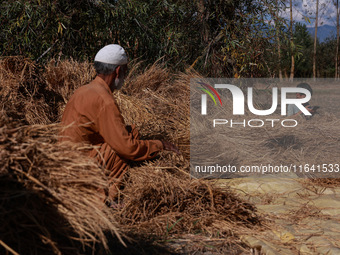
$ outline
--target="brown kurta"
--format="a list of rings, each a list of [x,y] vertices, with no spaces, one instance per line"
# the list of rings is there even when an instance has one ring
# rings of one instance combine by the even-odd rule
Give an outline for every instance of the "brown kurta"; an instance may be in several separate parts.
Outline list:
[[[139,140],[138,131],[134,128],[129,132],[126,128],[124,120],[109,88],[105,81],[97,76],[92,82],[77,89],[67,104],[62,119],[62,125],[68,127],[63,131],[61,140],[69,140],[73,142],[84,142],[99,146],[99,150],[94,150],[90,152],[90,156],[95,157],[104,167],[110,171],[110,183],[119,183],[127,169],[127,165],[126,160],[140,161],[154,158],[163,147],[162,142],[158,140]],[[115,196],[116,190],[115,185],[111,186],[109,194],[111,198]]]

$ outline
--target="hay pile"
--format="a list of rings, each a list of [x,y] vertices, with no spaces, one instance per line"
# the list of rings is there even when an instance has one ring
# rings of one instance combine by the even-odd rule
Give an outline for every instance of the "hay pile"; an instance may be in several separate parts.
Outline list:
[[[260,223],[266,223],[256,213],[256,208],[252,205],[241,200],[228,190],[221,191],[204,180],[188,180],[189,164],[189,132],[190,120],[184,116],[189,116],[189,96],[188,92],[189,80],[197,74],[183,74],[175,77],[171,76],[161,67],[152,66],[152,72],[148,70],[143,74],[131,78],[127,86],[122,92],[115,95],[127,122],[137,124],[145,138],[166,138],[178,144],[183,153],[183,157],[174,155],[170,153],[163,153],[159,159],[140,166],[134,166],[130,171],[130,175],[125,184],[125,188],[122,192],[124,207],[117,212],[117,219],[130,231],[134,232],[151,233],[166,240],[185,234],[194,234],[199,233],[214,237],[218,236],[227,241],[231,236],[245,234],[257,236],[262,234],[258,232]],[[263,164],[280,165],[294,164],[298,165],[330,163],[337,159],[340,152],[339,140],[340,128],[339,119],[330,115],[317,115],[310,120],[298,119],[299,124],[294,130],[280,127],[257,129],[252,128],[226,129],[222,136],[216,137],[207,133],[205,137],[205,145],[209,145],[207,150],[201,153],[206,155],[212,151],[216,151],[222,157],[223,161],[239,167],[243,165],[259,165]],[[327,181],[317,177],[323,177],[311,172],[307,174],[297,173],[298,177],[308,178],[313,182]],[[202,123],[199,119],[192,125],[201,128]],[[138,90],[132,89],[133,84],[137,84]],[[246,120],[254,117],[246,114]],[[332,184],[340,183],[333,178]],[[282,119],[280,115],[270,117]],[[216,158],[211,158],[212,162],[216,164]],[[230,113],[226,113],[226,118],[231,117]],[[232,242],[237,244],[237,237]]]
[[[93,65],[87,62],[82,62],[80,63],[73,60],[74,59],[57,62],[53,59],[48,62],[44,68],[43,78],[47,88],[54,93],[60,95],[59,99],[57,119],[60,120],[66,104],[68,100],[73,93],[75,89],[90,82],[95,76],[95,71]]]
[[[4,217],[9,222],[19,222],[4,225],[4,238],[1,238],[8,246],[18,250],[22,244],[31,243],[30,252],[39,253],[43,250],[56,254],[72,253],[78,249],[78,241],[88,244],[97,240],[106,244],[103,229],[115,230],[116,222],[130,234],[156,235],[158,240],[168,238],[172,235],[182,235],[190,233],[199,233],[212,236],[229,237],[241,247],[237,234],[261,224],[255,207],[241,200],[230,191],[226,192],[216,189],[206,181],[192,180],[188,177],[190,152],[189,131],[190,120],[189,111],[189,87],[190,78],[198,75],[194,73],[171,75],[167,69],[155,64],[142,73],[136,64],[128,77],[125,89],[114,95],[128,124],[137,124],[143,139],[165,139],[176,143],[182,152],[182,156],[176,156],[171,153],[162,153],[160,157],[152,162],[136,164],[132,166],[129,176],[125,181],[125,188],[120,195],[125,206],[111,214],[106,214],[90,204],[95,203],[96,199],[93,195],[93,190],[105,186],[105,177],[101,170],[81,156],[73,148],[69,149],[55,144],[55,129],[50,126],[31,126],[21,127],[12,132],[16,125],[8,127],[8,119],[4,119],[2,145],[7,148],[1,158],[1,166],[4,183],[16,183],[13,189],[5,188],[7,193],[2,196],[6,203],[18,207],[16,200],[12,199],[14,193],[24,194],[20,197],[20,213],[14,215],[32,215],[22,219],[29,220],[28,224],[3,211]],[[26,124],[45,124],[59,121],[63,109],[73,90],[91,80],[93,75],[93,68],[87,63],[80,64],[74,61],[50,62],[45,68],[44,75],[38,75],[41,71],[29,61],[25,60],[32,69],[26,74],[25,67],[19,66],[14,69],[26,75],[36,74],[38,79],[29,80],[25,78],[17,79],[13,70],[6,67],[6,59],[2,59],[0,65],[3,74],[10,75],[1,77],[7,82],[0,94],[4,102],[20,102],[9,108],[3,103],[1,107],[7,110],[6,114],[16,119],[24,119]],[[33,94],[22,93],[23,85],[26,81],[35,88]],[[58,221],[50,221],[48,217],[58,215]],[[13,236],[13,232],[20,232],[15,242]],[[24,106],[32,102],[39,107]],[[41,100],[39,104],[35,101],[39,96]],[[10,93],[4,93],[6,87]],[[8,114],[16,111],[16,115]]]
[[[48,124],[54,121],[53,114],[54,109],[52,103],[49,105],[46,100],[46,94],[45,87],[40,85],[44,83],[38,74],[38,70],[34,63],[31,61],[22,57],[8,57],[0,60],[0,78],[1,82],[0,93],[0,109],[4,110],[3,114],[7,114],[10,117],[23,120],[27,124]]]
[[[92,161],[83,155],[82,148],[74,146],[56,144],[56,137],[57,127],[53,125],[40,125],[22,126],[17,122],[9,119],[2,113],[0,119],[0,241],[0,253],[4,253],[4,249],[14,254],[78,254],[84,252],[85,247],[93,247],[99,242],[108,250],[105,231],[118,234],[114,218],[103,206],[98,195],[98,190],[106,188],[106,179],[102,170]]]
[[[190,137],[190,123],[189,90],[190,78],[198,77],[197,73],[172,74],[165,68],[157,64],[141,71],[138,64],[133,65],[123,90],[114,94],[127,124],[135,124],[139,130],[143,139],[165,139],[177,144],[182,154],[178,156],[172,153],[164,152],[152,162],[141,162],[132,165],[120,196],[123,201],[123,207],[108,214],[99,209],[93,191],[106,186],[104,173],[75,149],[55,144],[56,129],[46,124],[58,122],[68,99],[76,88],[90,81],[94,75],[93,67],[88,63],[78,63],[74,61],[49,62],[43,72],[30,61],[19,57],[0,59],[0,77],[2,84],[0,90],[1,108],[5,110],[1,122],[1,184],[5,193],[1,196],[1,215],[5,223],[1,229],[3,243],[20,252],[24,244],[31,243],[30,250],[33,254],[42,251],[73,254],[79,243],[89,244],[98,240],[105,244],[104,228],[114,230],[117,224],[129,234],[153,235],[158,240],[167,240],[173,237],[198,233],[219,238],[238,245],[239,251],[243,249],[238,236],[245,232],[258,231],[262,221],[254,206],[242,200],[229,190],[219,190],[210,181],[189,179]],[[209,152],[218,151],[228,148],[222,156],[224,161],[234,165],[286,164],[323,163],[339,156],[339,119],[329,116],[320,116],[309,121],[304,121],[293,131],[281,128],[245,129],[228,129],[219,140],[209,135],[204,136]],[[23,127],[9,121],[8,117],[23,119],[24,123],[32,125]],[[203,122],[197,119],[196,128],[203,128]],[[13,208],[18,213],[12,214],[5,208]],[[39,127],[31,124],[45,124]],[[332,179],[332,185],[339,184]],[[57,219],[51,222],[50,217]]]
[[[127,124],[136,124],[141,134],[144,139],[166,139],[178,145],[182,155],[164,152],[159,158],[151,162],[136,164],[130,169],[129,176],[125,181],[121,196],[123,200],[124,207],[116,212],[117,218],[122,225],[131,233],[151,234],[162,240],[166,240],[172,237],[190,234],[199,234],[223,238],[224,246],[229,247],[227,240],[231,238],[234,245],[238,242],[237,250],[243,250],[242,245],[236,235],[251,231],[261,225],[261,221],[257,214],[254,206],[240,199],[230,190],[221,190],[213,186],[209,181],[190,179],[189,172],[190,146],[190,110],[189,89],[190,79],[198,75],[194,73],[180,74],[171,77],[167,70],[157,65],[153,65],[143,73],[132,73],[127,82],[127,86],[115,96]]]
[[[145,232],[149,232],[164,238],[169,234],[171,225],[171,234],[196,233],[202,232],[211,236],[218,234],[221,236],[228,236],[236,225],[242,226],[253,227],[259,224],[260,220],[256,214],[256,208],[252,205],[240,199],[230,190],[222,190],[213,187],[211,183],[201,180],[190,180],[188,174],[171,162],[177,162],[178,166],[180,161],[175,159],[172,155],[168,154],[155,161],[131,169],[122,194],[124,206],[118,213],[120,222],[126,226],[138,226],[138,231]]]
[[[318,186],[326,188],[333,188],[340,187],[340,178],[312,178],[304,181],[306,182],[304,184],[307,186]]]
[[[7,57],[0,59],[0,79],[1,83],[0,90],[0,109],[4,110],[7,115],[14,118],[23,120],[25,124],[51,124],[59,121],[62,115],[67,100],[76,88],[87,83],[94,77],[95,73],[94,69],[88,62],[78,63],[72,60],[66,61],[56,63],[53,59],[44,67],[38,67],[35,63],[28,59],[18,56],[14,57]]]
[[[190,92],[189,88],[190,80],[195,74],[180,74],[171,78],[167,69],[155,64],[147,69],[144,73],[139,71],[131,72],[122,91],[115,94],[115,97],[125,120],[127,124],[135,124],[140,131],[142,139],[163,139],[168,140],[178,145],[181,151],[185,157],[189,158],[190,133]]]

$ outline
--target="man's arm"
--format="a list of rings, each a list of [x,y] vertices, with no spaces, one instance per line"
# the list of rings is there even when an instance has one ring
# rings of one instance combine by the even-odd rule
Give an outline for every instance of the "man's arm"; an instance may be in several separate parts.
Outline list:
[[[159,151],[170,147],[165,148],[163,144],[160,140],[141,140],[134,138],[132,133],[129,133],[127,129],[123,119],[116,104],[112,103],[103,106],[98,115],[97,121],[98,130],[100,134],[116,153],[123,158],[130,160],[137,161],[150,159],[155,157]],[[167,142],[165,145],[168,146]]]
[[[172,151],[178,154],[178,155],[181,154],[178,148],[173,143],[163,140],[160,141],[163,143],[163,149],[168,151]]]
[[[163,145],[163,150],[170,151],[172,151],[178,154],[179,155],[181,154],[177,146],[170,142],[165,140],[161,140],[161,141]],[[139,133],[135,126],[136,125],[127,125],[126,128],[129,134],[130,133],[131,133],[135,139],[139,139]]]

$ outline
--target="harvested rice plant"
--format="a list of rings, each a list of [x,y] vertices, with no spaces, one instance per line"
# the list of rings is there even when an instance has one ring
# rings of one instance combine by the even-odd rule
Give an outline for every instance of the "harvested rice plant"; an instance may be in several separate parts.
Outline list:
[[[293,175],[232,175],[227,178],[195,178],[191,173],[191,148],[197,145],[190,139],[207,128],[201,118],[191,118],[191,114],[197,114],[191,107],[190,84],[193,79],[218,78],[269,78],[312,77],[311,40],[306,26],[293,20],[290,33],[286,1],[267,0],[263,1],[100,1],[84,0],[72,2],[62,1],[1,1],[0,62],[0,254],[204,254],[340,254],[340,183],[337,170],[328,178],[309,170],[314,166],[327,167],[339,165],[340,145],[339,85],[324,86],[320,83],[311,83],[314,91],[311,104],[321,107],[312,119],[299,119],[299,125],[292,130],[279,127],[255,129],[249,126],[242,128],[225,128],[221,135],[204,132],[201,156],[213,154],[209,162],[215,162],[220,159],[238,168],[245,166],[280,165],[303,166],[304,170]],[[129,56],[128,71],[123,88],[112,93],[127,125],[135,125],[144,140],[166,140],[176,145],[181,153],[162,151],[153,160],[130,163],[117,197],[117,206],[104,203],[102,194],[108,192],[109,172],[88,155],[89,151],[98,149],[95,145],[58,142],[64,127],[60,123],[66,106],[75,90],[92,81],[97,76],[93,64],[95,53],[104,46],[116,42],[125,48]],[[316,42],[317,55],[316,76],[320,78],[339,76],[334,60],[338,58],[335,38]],[[272,87],[254,86],[256,108],[263,110],[271,106]],[[229,102],[225,109],[225,119],[233,118]],[[221,102],[231,101],[231,94],[221,94]],[[270,118],[280,119],[279,109]],[[252,117],[247,111],[244,116],[246,123]],[[296,88],[297,81],[288,85]]]
[[[49,62],[43,71],[35,66],[33,62],[18,56],[1,59],[1,73],[2,77],[1,102],[2,115],[1,124],[1,218],[2,222],[1,241],[3,251],[18,253],[39,254],[48,253],[71,254],[109,249],[114,254],[115,244],[122,248],[143,241],[140,245],[153,244],[155,252],[172,239],[182,236],[205,237],[210,244],[210,238],[218,238],[216,242],[222,249],[245,250],[245,246],[239,239],[239,233],[262,229],[262,219],[256,212],[256,206],[240,198],[232,191],[218,188],[208,181],[191,179],[189,172],[189,99],[188,84],[190,77],[198,75],[193,73],[171,75],[167,69],[157,64],[150,66],[143,74],[136,65],[134,72],[130,72],[125,89],[115,95],[127,124],[135,124],[141,131],[142,139],[155,139],[162,136],[178,144],[182,154],[178,155],[165,152],[151,162],[132,165],[118,199],[124,200],[124,206],[118,210],[108,209],[100,200],[97,189],[105,189],[105,171],[89,158],[84,156],[84,152],[91,148],[57,143],[58,125],[65,104],[74,90],[80,85],[90,81],[94,73],[90,64],[73,61]],[[204,245],[197,244],[200,249],[204,249]],[[84,73],[88,74],[88,79],[84,79]],[[166,247],[167,252],[171,252],[171,248]]]

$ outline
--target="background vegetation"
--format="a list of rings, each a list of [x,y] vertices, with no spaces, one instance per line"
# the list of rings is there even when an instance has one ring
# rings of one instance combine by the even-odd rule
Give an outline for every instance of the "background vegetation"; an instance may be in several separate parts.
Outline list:
[[[45,63],[52,58],[61,59],[87,60],[92,61],[95,54],[100,48],[109,43],[119,43],[126,49],[131,59],[140,58],[146,66],[160,59],[171,69],[182,70],[191,66],[204,75],[212,77],[220,76],[227,77],[279,77],[279,69],[287,78],[291,71],[291,55],[295,60],[295,77],[312,77],[313,39],[303,24],[293,24],[293,38],[289,32],[290,22],[279,15],[283,9],[289,7],[289,0],[261,0],[257,1],[247,0],[197,0],[193,1],[179,0],[90,0],[69,1],[61,0],[18,0],[16,1],[1,1],[0,50],[1,56],[22,55],[38,62]],[[317,43],[317,77],[334,77],[335,63],[336,39],[331,39],[322,43]]]

